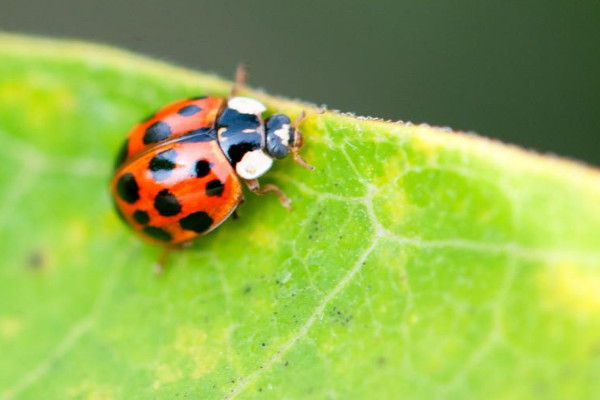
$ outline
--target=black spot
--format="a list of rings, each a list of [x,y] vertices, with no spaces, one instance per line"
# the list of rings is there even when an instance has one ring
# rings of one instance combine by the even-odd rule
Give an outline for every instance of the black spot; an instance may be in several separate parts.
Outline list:
[[[235,166],[247,152],[254,150],[259,149],[263,146],[264,132],[258,115],[241,113],[236,110],[227,107],[218,119],[217,127],[219,132],[218,137],[220,146],[232,165]]]
[[[147,235],[157,240],[167,242],[171,240],[172,238],[171,234],[165,230],[157,227],[152,226],[148,226],[143,229],[143,230]]]
[[[237,164],[243,157],[246,153],[257,149],[256,143],[251,142],[243,142],[230,146],[227,150],[227,155],[232,165]]]
[[[213,224],[213,220],[206,212],[200,211],[199,212],[195,212],[183,218],[181,218],[179,222],[181,227],[184,229],[193,231],[197,233],[203,233]]]
[[[219,127],[227,127],[232,130],[236,131],[246,129],[255,129],[259,128],[261,124],[259,119],[257,115],[255,114],[240,113],[240,112],[234,109],[227,107],[223,112],[219,118],[218,123]]]
[[[197,96],[195,97],[189,98],[189,100],[200,100],[205,99],[208,97],[206,96]]]
[[[119,178],[117,183],[116,188],[117,193],[122,200],[130,204],[132,204],[139,200],[139,187],[135,178],[132,173],[125,173]]]
[[[179,202],[175,196],[166,189],[164,189],[157,194],[154,200],[154,206],[161,216],[173,216],[177,214],[181,211],[181,206]]]
[[[200,129],[193,130],[187,133],[181,137],[180,141],[183,143],[192,142],[190,143],[201,142],[206,142],[216,140],[217,136],[216,131],[211,128],[198,128]]]
[[[167,150],[157,154],[154,158],[152,158],[149,164],[149,168],[153,176],[156,181],[161,181],[168,178],[171,174],[171,171],[176,167],[175,161],[177,154],[175,150]]]
[[[125,160],[127,159],[128,153],[129,140],[127,138],[120,149],[115,162],[115,168],[117,168],[122,165]]]
[[[183,107],[177,111],[178,114],[182,116],[191,116],[201,111],[202,109],[201,107],[191,104],[193,105],[188,105]]]
[[[143,138],[143,144],[149,144],[159,142],[167,138],[171,135],[171,127],[166,123],[162,121],[157,121],[151,125],[147,128]]]
[[[223,192],[224,188],[224,183],[217,179],[216,179],[209,181],[206,185],[206,195],[209,196],[221,196]]]
[[[200,178],[206,176],[210,173],[211,169],[211,165],[208,161],[204,160],[200,160],[196,163],[195,168],[195,172],[196,176]]]
[[[148,224],[149,220],[149,216],[147,212],[142,210],[136,210],[133,214],[133,219],[138,223],[142,225],[144,225]]]

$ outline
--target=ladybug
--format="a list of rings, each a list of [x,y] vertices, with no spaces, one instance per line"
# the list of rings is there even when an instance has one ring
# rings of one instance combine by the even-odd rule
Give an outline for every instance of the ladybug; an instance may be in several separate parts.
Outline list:
[[[111,190],[117,211],[124,221],[145,240],[157,244],[165,245],[167,249],[176,248],[212,231],[231,216],[244,199],[241,181],[255,194],[274,192],[286,208],[290,209],[290,201],[280,189],[273,185],[266,185],[261,188],[257,179],[270,169],[274,161],[292,154],[294,160],[305,168],[312,169],[298,154],[303,144],[303,137],[297,126],[305,116],[303,112],[294,123],[285,114],[275,114],[263,119],[266,107],[255,99],[236,95],[245,78],[243,68],[238,68],[237,79],[229,97],[206,96],[180,100],[167,105],[133,128],[129,133],[118,156],[111,184]]]

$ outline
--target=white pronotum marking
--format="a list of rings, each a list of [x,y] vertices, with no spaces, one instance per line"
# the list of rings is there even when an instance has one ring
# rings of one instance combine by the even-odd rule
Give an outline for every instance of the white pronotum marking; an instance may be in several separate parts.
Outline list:
[[[258,101],[250,98],[244,97],[232,97],[228,102],[228,107],[237,111],[243,114],[253,114],[260,115],[266,111],[266,107]]]
[[[268,171],[271,167],[273,163],[273,159],[266,154],[260,148],[246,153],[236,166],[236,171],[238,175],[244,179],[256,179]]]

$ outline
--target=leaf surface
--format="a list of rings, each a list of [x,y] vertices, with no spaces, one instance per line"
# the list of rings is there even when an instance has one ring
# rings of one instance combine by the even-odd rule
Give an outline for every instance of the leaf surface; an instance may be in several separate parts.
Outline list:
[[[294,212],[288,213],[273,196],[248,196],[238,220],[229,221],[185,251],[171,255],[168,270],[158,278],[151,272],[160,250],[139,241],[115,216],[108,191],[114,157],[129,127],[168,101],[197,94],[227,95],[231,83],[102,46],[0,35],[0,294],[0,399],[79,398],[288,398],[532,398],[591,398],[600,396],[600,176],[596,170],[551,157],[544,157],[476,136],[428,127],[358,118],[332,113],[317,115],[313,107],[249,91],[268,105],[270,111],[297,115],[302,108],[313,114],[302,126],[306,139],[305,158],[317,167],[312,173],[287,160],[278,163],[262,182],[278,184],[293,200]]]

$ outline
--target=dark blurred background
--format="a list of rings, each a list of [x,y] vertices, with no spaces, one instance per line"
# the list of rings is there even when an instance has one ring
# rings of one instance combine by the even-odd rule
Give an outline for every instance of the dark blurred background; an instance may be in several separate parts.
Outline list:
[[[545,152],[553,152],[600,165],[600,0],[516,0],[494,1],[457,0],[313,1],[255,0],[251,1],[149,0],[142,1],[94,0],[0,0],[0,30],[100,41],[155,56],[168,61],[231,78],[237,62],[244,61],[250,66],[250,84],[273,93],[306,100],[359,114],[446,126],[476,132]]]

